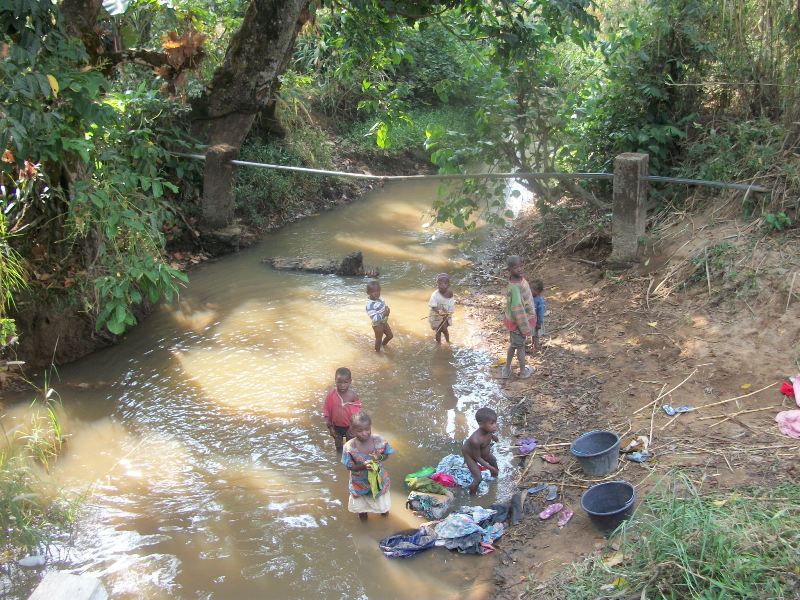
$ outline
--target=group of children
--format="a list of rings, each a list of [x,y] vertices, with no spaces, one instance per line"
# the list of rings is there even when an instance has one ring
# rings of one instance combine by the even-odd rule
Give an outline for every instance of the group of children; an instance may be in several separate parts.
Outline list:
[[[448,328],[452,323],[452,317],[455,310],[455,300],[453,292],[449,289],[450,283],[450,276],[446,273],[440,273],[437,277],[437,288],[432,294],[428,303],[429,309],[429,323],[435,334],[436,342],[440,343],[443,335],[448,344],[450,341]],[[367,295],[369,299],[366,305],[366,312],[371,321],[375,338],[375,351],[380,352],[381,348],[386,346],[394,336],[388,321],[390,309],[381,295],[381,285],[376,281],[372,281],[367,284]]]
[[[342,367],[335,372],[335,384],[324,400],[323,413],[329,433],[333,437],[337,453],[341,453],[343,465],[350,471],[348,511],[358,513],[360,520],[366,520],[370,512],[387,516],[390,508],[390,478],[382,464],[395,450],[380,436],[372,435],[370,416],[364,411],[359,398],[352,388],[352,373],[348,368]],[[510,377],[513,357],[517,355],[521,379],[532,376],[533,369],[526,364],[526,352],[540,350],[544,315],[543,282],[535,279],[530,286],[524,277],[522,261],[519,256],[508,256],[507,263],[509,274],[503,320],[510,337],[506,363],[502,370],[502,377]],[[497,441],[497,413],[486,407],[477,410],[475,417],[479,427],[462,445],[462,456],[474,479],[469,491],[471,495],[476,494],[481,480],[481,469],[487,469],[494,478],[500,473],[497,462],[491,451],[491,443]],[[455,299],[450,287],[450,276],[442,272],[436,279],[437,287],[429,301],[429,322],[440,344],[442,335],[449,344],[449,332],[455,307]],[[382,297],[380,284],[375,280],[367,284],[368,301],[366,307],[375,335],[375,351],[379,352],[394,336],[388,321],[390,309]]]

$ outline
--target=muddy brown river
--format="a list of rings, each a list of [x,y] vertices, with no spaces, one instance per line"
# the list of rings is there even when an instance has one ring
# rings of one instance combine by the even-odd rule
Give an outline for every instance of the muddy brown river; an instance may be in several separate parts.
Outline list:
[[[386,186],[343,208],[306,219],[268,236],[256,246],[194,271],[177,304],[161,307],[117,345],[59,370],[60,381],[52,382],[64,401],[63,429],[69,436],[64,452],[45,482],[87,495],[76,532],[70,545],[53,548],[49,567],[99,576],[113,598],[447,599],[485,597],[490,587],[493,558],[457,555],[438,548],[406,560],[387,559],[378,551],[377,540],[422,521],[406,509],[403,476],[458,450],[475,425],[473,414],[479,406],[497,406],[502,395],[485,368],[493,360],[482,351],[480,330],[458,308],[451,334],[453,345],[436,346],[425,316],[438,271],[451,272],[457,297],[464,298],[464,259],[450,230],[429,224],[436,183],[404,182]],[[347,511],[347,471],[340,463],[322,420],[322,401],[340,365],[353,370],[353,385],[373,419],[373,431],[387,438],[398,452],[386,463],[393,480],[389,518],[371,517],[365,525]],[[259,261],[265,256],[337,257],[361,249],[368,265],[377,265],[396,337],[385,354],[374,353],[363,279],[272,271]],[[505,472],[476,503],[487,506],[498,496],[509,496],[510,453],[500,418],[501,447],[494,449]],[[25,405],[7,410],[6,426],[23,417]],[[29,590],[17,587],[9,596],[24,598]],[[465,492],[458,491],[456,502],[471,504]]]

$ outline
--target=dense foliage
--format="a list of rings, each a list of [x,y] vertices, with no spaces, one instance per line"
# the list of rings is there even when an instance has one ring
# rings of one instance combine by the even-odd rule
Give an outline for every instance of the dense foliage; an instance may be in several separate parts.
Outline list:
[[[422,152],[443,172],[463,172],[478,168],[503,171],[592,171],[608,169],[615,154],[626,151],[648,152],[655,173],[731,180],[771,177],[777,193],[761,202],[745,199],[745,214],[762,214],[775,232],[795,225],[800,174],[796,161],[800,24],[791,1],[627,0],[620,2],[577,0],[402,2],[354,0],[313,3],[274,95],[241,151],[244,156],[261,160],[333,167],[345,152],[383,158],[393,153]],[[2,187],[0,225],[0,343],[6,344],[15,334],[7,313],[21,291],[46,301],[56,296],[93,316],[98,328],[117,334],[136,322],[134,306],[173,297],[184,277],[163,258],[167,242],[186,238],[197,212],[199,165],[173,156],[172,150],[194,150],[192,102],[206,91],[214,70],[222,65],[233,33],[243,21],[248,3],[243,0],[118,1],[119,14],[99,13],[100,50],[69,33],[58,5],[47,0],[1,1],[0,6],[0,138]],[[236,186],[240,218],[257,226],[302,209],[304,198],[322,196],[332,187],[318,179],[281,173],[240,172]],[[469,180],[461,187],[449,187],[436,206],[439,218],[469,229],[481,211],[502,219],[506,183]],[[546,210],[566,192],[602,208],[608,191],[600,184],[522,179]],[[681,188],[655,192],[665,201],[680,201]]]

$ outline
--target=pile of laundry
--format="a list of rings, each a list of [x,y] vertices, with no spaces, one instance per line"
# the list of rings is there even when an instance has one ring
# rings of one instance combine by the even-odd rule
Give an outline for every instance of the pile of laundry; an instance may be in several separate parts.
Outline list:
[[[473,478],[461,455],[451,454],[441,459],[436,468],[426,467],[405,477],[406,484],[410,489],[418,491],[426,491],[433,493],[441,493],[447,487],[454,487],[469,488],[472,484]],[[485,467],[481,466],[482,481],[479,487],[479,492],[487,491],[488,487],[487,481],[493,479]],[[427,489],[423,490],[419,486],[427,486]],[[431,485],[432,482],[439,485]]]
[[[380,541],[379,546],[385,556],[395,558],[406,558],[434,547],[443,547],[460,553],[481,555],[490,553],[495,549],[493,543],[504,534],[504,523],[498,519],[497,511],[477,506],[468,506],[459,508],[444,519],[423,524],[419,529],[393,535]]]
[[[452,454],[444,457],[435,468],[427,467],[405,476],[405,484],[411,490],[406,503],[406,508],[420,513],[429,519],[442,519],[451,507],[454,497],[452,492],[448,488],[460,487],[467,488],[472,484],[473,478],[462,456]],[[485,493],[488,489],[487,480],[491,479],[490,471],[482,469],[482,481],[479,487],[479,493]]]

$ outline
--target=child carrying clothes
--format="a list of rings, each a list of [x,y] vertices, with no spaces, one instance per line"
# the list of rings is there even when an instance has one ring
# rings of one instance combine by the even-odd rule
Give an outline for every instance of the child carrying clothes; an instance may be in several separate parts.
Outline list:
[[[360,412],[352,416],[350,427],[353,437],[343,447],[342,462],[350,472],[348,510],[359,515],[362,521],[366,520],[369,513],[377,513],[387,516],[391,506],[390,493],[390,478],[382,464],[395,450],[379,436],[373,436],[371,432],[371,419],[367,413]]]
[[[452,325],[452,318],[455,308],[455,299],[453,293],[449,288],[450,284],[450,276],[446,273],[440,273],[437,277],[437,288],[432,294],[428,304],[430,308],[429,317],[429,322],[431,327],[435,332],[436,343],[440,343],[443,334],[446,341],[450,343],[448,327]]]
[[[348,440],[352,438],[350,431],[350,421],[352,416],[362,410],[361,402],[354,390],[350,387],[352,380],[351,371],[345,367],[341,367],[335,371],[335,387],[331,389],[324,400],[323,413],[328,431],[334,440],[337,453],[341,453],[343,449],[343,439]]]
[[[537,324],[534,301],[530,286],[523,276],[522,259],[518,256],[512,255],[507,258],[509,277],[506,292],[506,307],[503,321],[510,334],[509,344],[506,363],[502,370],[502,376],[506,378],[511,375],[511,365],[515,352],[518,359],[521,379],[529,378],[533,373],[533,369],[526,365],[526,342],[530,341]]]

